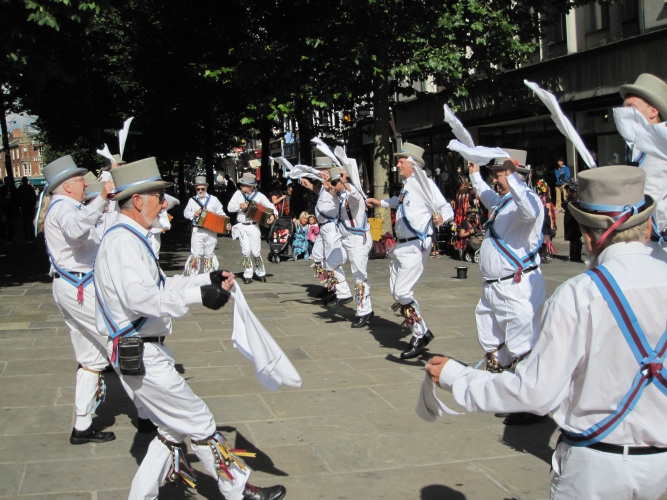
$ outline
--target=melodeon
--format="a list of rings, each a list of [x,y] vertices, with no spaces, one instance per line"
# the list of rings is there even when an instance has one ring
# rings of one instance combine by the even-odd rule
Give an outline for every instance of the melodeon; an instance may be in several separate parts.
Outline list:
[[[248,207],[246,211],[246,217],[251,220],[265,227],[269,228],[271,224],[269,222],[270,218],[274,215],[272,211],[268,208],[251,200],[248,203]]]
[[[218,215],[215,213],[202,209],[201,213],[195,222],[196,227],[201,227],[220,234],[227,234],[227,228],[230,221],[228,217]]]

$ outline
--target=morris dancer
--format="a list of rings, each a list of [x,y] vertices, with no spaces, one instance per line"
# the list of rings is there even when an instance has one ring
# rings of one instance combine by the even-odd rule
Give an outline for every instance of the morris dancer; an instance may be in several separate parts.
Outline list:
[[[480,251],[480,271],[485,281],[481,298],[476,309],[476,318],[479,342],[486,352],[486,370],[494,372],[515,369],[516,365],[530,353],[537,339],[539,322],[545,299],[545,283],[540,267],[539,251],[541,247],[544,212],[540,198],[527,187],[525,180],[531,171],[525,167],[526,151],[504,149],[511,159],[498,158],[490,168],[499,195],[485,183],[480,174],[478,165],[469,164],[470,177],[480,200],[489,211],[490,216]],[[531,424],[543,418],[529,413],[510,415],[500,413],[499,417],[507,417],[504,423],[510,425]]]
[[[620,91],[621,96],[624,100],[624,106],[634,108],[643,115],[650,124],[655,125],[667,121],[667,84],[660,79],[650,74],[641,74],[633,85],[629,84],[621,86]],[[649,195],[655,200],[657,205],[652,219],[653,233],[652,237],[653,241],[660,241],[663,248],[667,248],[663,238],[667,231],[667,162],[633,148],[632,153],[632,159],[646,174],[645,194]]]
[[[182,442],[185,436],[191,437],[192,449],[207,472],[215,478],[219,489],[227,500],[279,500],[285,496],[285,487],[258,488],[246,483],[250,470],[236,458],[248,455],[232,448],[217,430],[213,416],[203,401],[197,397],[174,368],[175,361],[171,352],[164,344],[165,336],[171,334],[171,318],[184,316],[192,305],[202,304],[210,309],[219,310],[227,301],[234,282],[232,274],[225,271],[215,271],[208,274],[167,278],[162,273],[150,242],[158,214],[167,206],[164,190],[173,184],[159,180],[159,172],[154,157],[113,169],[112,175],[116,185],[116,199],[121,209],[117,222],[106,234],[100,246],[95,266],[95,289],[98,299],[97,328],[112,339],[108,344],[110,357],[121,377],[158,425],[158,436],[151,443],[133,481],[129,496],[129,500],[153,500],[157,498],[161,483],[167,479],[195,486],[195,474],[186,462]]]
[[[232,213],[237,212],[237,221],[232,230],[232,238],[240,240],[244,269],[243,280],[244,284],[251,284],[254,272],[261,282],[266,282],[266,273],[264,264],[261,254],[261,234],[257,223],[245,215],[251,201],[269,209],[273,214],[268,223],[272,223],[278,215],[274,205],[260,192],[256,191],[256,176],[250,173],[244,173],[239,183],[240,190],[235,192],[228,205],[228,211]]]
[[[391,256],[390,273],[390,289],[396,303],[391,307],[395,311],[400,310],[401,315],[405,318],[403,325],[409,327],[413,335],[407,349],[400,354],[401,359],[416,358],[434,337],[431,331],[427,328],[412,290],[421,275],[428,260],[432,239],[433,225],[439,226],[453,218],[454,214],[451,206],[442,195],[436,185],[429,179],[437,214],[433,214],[422,194],[422,189],[414,175],[414,169],[424,167],[425,163],[422,157],[424,149],[409,143],[404,143],[401,152],[394,154],[398,157],[397,171],[404,180],[400,196],[385,200],[370,198],[366,201],[367,205],[374,207],[392,208],[397,210],[395,229],[397,238],[397,244]]]
[[[218,269],[219,263],[214,251],[217,244],[217,233],[208,229],[196,226],[197,219],[203,210],[209,211],[221,216],[227,217],[218,198],[207,193],[208,184],[204,176],[195,176],[195,183],[196,195],[190,199],[183,212],[184,218],[192,220],[191,254],[185,264],[185,275],[195,275],[199,273],[206,273]]]
[[[356,320],[352,322],[351,328],[360,328],[366,325],[374,315],[372,308],[370,293],[370,286],[367,280],[367,265],[372,242],[369,223],[366,214],[366,207],[365,200],[357,188],[348,182],[344,172],[339,183],[333,187],[339,195],[339,229],[342,235],[342,244],[350,263],[352,272],[355,279],[355,298],[357,302]]]
[[[96,408],[104,400],[105,388],[102,372],[108,364],[106,353],[106,336],[98,333],[95,322],[95,308],[96,304],[93,284],[93,267],[100,241],[94,227],[102,217],[108,204],[107,195],[113,188],[113,182],[101,184],[99,195],[84,206],[87,183],[83,177],[88,171],[84,168],[78,168],[70,156],[64,156],[46,166],[43,171],[47,184],[44,195],[53,194],[43,222],[47,251],[51,262],[50,274],[53,278],[53,296],[70,330],[70,336],[76,359],[80,365],[76,376],[75,399],[76,418],[70,439],[70,444],[83,444],[89,442],[102,443],[115,440],[114,432],[103,432],[93,427],[92,416]]]
[[[658,499],[667,487],[667,431],[663,416],[667,410],[667,371],[664,366],[667,316],[664,299],[667,294],[667,257],[655,245],[645,245],[650,233],[648,220],[656,205],[654,200],[644,193],[645,176],[642,170],[627,166],[608,166],[581,172],[578,177],[579,201],[570,202],[570,211],[580,224],[593,268],[563,283],[545,305],[540,334],[530,357],[518,365],[515,372],[494,373],[465,367],[456,361],[438,356],[431,358],[426,369],[433,381],[452,393],[456,402],[470,411],[546,413],[556,409],[553,418],[562,430],[552,459],[554,474],[551,483],[551,500],[590,499]]]

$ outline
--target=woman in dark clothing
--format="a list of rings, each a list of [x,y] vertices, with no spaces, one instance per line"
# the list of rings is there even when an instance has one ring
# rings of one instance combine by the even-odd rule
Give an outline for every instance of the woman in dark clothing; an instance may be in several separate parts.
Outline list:
[[[570,242],[570,248],[569,259],[573,262],[582,262],[582,235],[580,225],[574,218],[569,210],[569,202],[578,200],[578,187],[576,179],[570,179],[565,186],[567,196],[567,200],[563,202],[564,218],[564,239]]]

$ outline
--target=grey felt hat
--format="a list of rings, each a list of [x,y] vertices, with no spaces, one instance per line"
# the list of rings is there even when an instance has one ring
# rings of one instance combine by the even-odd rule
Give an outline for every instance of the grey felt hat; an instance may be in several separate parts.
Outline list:
[[[527,151],[522,150],[518,150],[506,148],[501,148],[506,152],[515,163],[517,172],[526,173],[530,173],[530,167],[526,167]],[[494,160],[493,164],[489,165],[488,164],[488,168],[495,170],[500,169],[504,169],[503,163],[509,158],[500,157]]]
[[[261,166],[261,161],[257,159],[252,159],[248,161],[250,167],[254,169],[262,167]]]
[[[84,180],[89,184],[97,182],[97,178],[94,173],[89,171],[84,176]]]
[[[402,144],[401,151],[394,154],[395,157],[400,158],[405,158],[412,157],[416,161],[423,167],[426,165],[423,159],[424,149],[411,143],[406,142]]]
[[[92,181],[94,182],[88,182],[85,192],[85,201],[90,200],[100,195],[104,186],[105,182],[98,182]]]
[[[667,83],[655,76],[647,73],[638,75],[639,76],[634,84],[628,84],[621,86],[619,91],[622,98],[625,99],[626,95],[633,94],[642,98],[658,109],[662,121],[667,121]]]
[[[194,180],[194,184],[196,188],[196,186],[200,186],[202,185],[208,187],[209,184],[206,181],[206,177],[204,176],[196,176]]]
[[[239,184],[241,184],[254,187],[256,184],[256,176],[251,173],[247,172],[245,173],[244,173],[239,181]]]
[[[49,194],[66,180],[78,176],[84,176],[88,171],[87,169],[78,167],[74,162],[71,156],[67,155],[56,160],[44,167],[43,172],[46,182],[45,194]]]
[[[115,200],[123,200],[133,195],[160,189],[164,189],[173,185],[173,183],[163,181],[158,168],[155,157],[151,157],[113,169],[111,172],[115,187],[111,197]]]
[[[656,202],[649,196],[644,194],[645,175],[644,171],[638,168],[624,165],[615,165],[596,168],[582,172],[578,176],[578,189],[579,199],[569,203],[568,207],[573,216],[580,224],[592,228],[607,229],[613,225],[619,213],[629,210],[633,212],[632,216],[615,230],[624,230],[645,222],[651,215],[655,208]]]
[[[333,162],[331,158],[325,156],[323,157],[316,157],[315,159],[315,163],[314,168],[319,169],[317,170],[329,169],[333,166]]]
[[[335,180],[340,179],[342,171],[343,170],[339,167],[335,166],[328,169],[330,180]]]

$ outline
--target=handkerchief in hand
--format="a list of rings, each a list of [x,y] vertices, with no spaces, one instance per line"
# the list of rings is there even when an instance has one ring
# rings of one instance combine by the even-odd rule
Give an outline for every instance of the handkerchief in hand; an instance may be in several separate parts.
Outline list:
[[[485,165],[495,158],[510,158],[507,152],[499,148],[491,148],[480,146],[471,147],[466,145],[459,141],[454,139],[448,145],[448,149],[459,153],[468,161],[477,165]]]
[[[442,416],[446,413],[453,415],[461,415],[462,413],[457,412],[449,408],[436,397],[436,386],[427,373],[426,372],[424,381],[422,383],[417,404],[415,408],[416,412],[423,420],[431,422]]]

